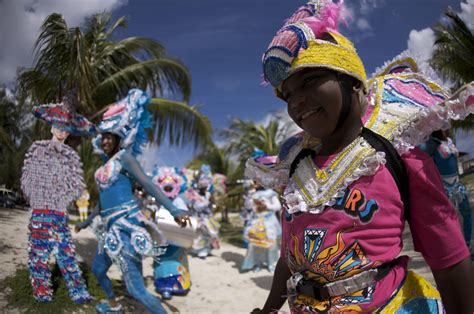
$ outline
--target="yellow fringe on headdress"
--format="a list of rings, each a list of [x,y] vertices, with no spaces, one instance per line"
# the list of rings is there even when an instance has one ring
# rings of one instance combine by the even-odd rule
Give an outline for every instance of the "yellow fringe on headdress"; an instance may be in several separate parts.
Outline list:
[[[364,66],[353,45],[352,42],[345,37],[337,33],[329,32],[330,35],[336,40],[337,44],[323,40],[315,40],[308,41],[308,47],[305,49],[301,49],[298,54],[292,62],[290,72],[295,72],[296,69],[311,67],[321,67],[344,73],[353,77],[362,82],[366,91],[367,89],[367,79]]]

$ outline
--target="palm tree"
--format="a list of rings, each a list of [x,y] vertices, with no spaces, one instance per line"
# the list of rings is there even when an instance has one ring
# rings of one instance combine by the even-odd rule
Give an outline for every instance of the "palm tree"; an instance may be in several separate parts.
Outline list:
[[[173,143],[182,144],[189,140],[201,145],[207,142],[210,132],[210,123],[195,108],[187,105],[191,90],[191,80],[187,68],[179,61],[166,55],[164,47],[155,40],[142,37],[130,37],[117,41],[112,40],[117,29],[127,27],[124,16],[113,22],[110,13],[96,14],[86,20],[84,29],[77,27],[70,29],[61,14],[54,13],[47,17],[41,27],[41,31],[35,45],[35,62],[32,68],[21,71],[18,79],[21,91],[35,101],[42,103],[59,102],[68,91],[76,90],[78,102],[76,110],[89,115],[103,109],[109,104],[126,95],[129,89],[136,87],[148,90],[153,98],[154,110],[159,103],[160,110],[155,115],[156,121],[161,131],[155,139],[160,142],[167,134]],[[167,101],[168,96],[179,99],[173,102]]]
[[[458,88],[464,84],[469,82],[474,81],[474,34],[460,17],[449,7],[444,13],[447,18],[447,24],[438,23],[435,27],[435,46],[433,55],[430,61],[431,66],[439,73],[441,77],[454,83],[454,89]],[[453,121],[453,127],[468,130],[474,128],[474,118],[471,114],[465,121]]]
[[[18,190],[20,185],[19,180],[21,173],[22,161],[25,153],[30,144],[32,133],[28,127],[29,123],[24,119],[26,107],[25,102],[15,96],[16,92],[12,90],[12,95],[9,95],[5,89],[1,89],[0,92],[0,185],[4,185],[13,189]]]
[[[234,118],[229,127],[221,132],[221,136],[226,139],[229,143],[227,147],[227,152],[232,155],[236,156],[240,163],[239,166],[243,175],[244,166],[247,159],[251,156],[255,149],[263,150],[267,155],[274,155],[278,154],[279,148],[279,144],[284,140],[287,133],[287,125],[280,123],[276,118],[270,119],[266,125],[256,123],[252,121],[245,121],[238,118]]]

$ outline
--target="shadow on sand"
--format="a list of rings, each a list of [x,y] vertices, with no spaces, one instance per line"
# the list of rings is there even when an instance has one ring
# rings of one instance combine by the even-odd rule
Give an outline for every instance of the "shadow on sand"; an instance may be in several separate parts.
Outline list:
[[[234,268],[238,269],[240,273],[240,268],[243,262],[244,258],[245,257],[240,254],[236,253],[227,251],[228,252],[224,252],[221,254],[221,258],[227,262],[230,262],[235,263],[231,266]]]

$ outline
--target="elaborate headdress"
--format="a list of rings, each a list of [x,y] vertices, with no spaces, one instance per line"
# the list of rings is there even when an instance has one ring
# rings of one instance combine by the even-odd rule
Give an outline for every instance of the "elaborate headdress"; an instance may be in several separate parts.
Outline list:
[[[121,138],[120,143],[120,149],[132,148],[132,153],[136,155],[141,153],[141,146],[148,141],[148,137],[145,130],[151,127],[151,116],[147,108],[150,99],[145,91],[138,89],[132,89],[125,98],[110,106],[107,111],[103,114],[103,118],[98,127],[100,133],[104,133],[110,132],[117,135]],[[93,145],[98,153],[103,153],[100,144],[102,135],[100,134],[94,139]]]
[[[167,167],[160,167],[155,169],[155,173],[152,180],[157,186],[161,188],[164,194],[168,197],[172,199],[176,198],[182,190],[184,179],[182,175],[177,172],[175,168]]]
[[[361,82],[366,90],[366,75],[364,66],[355,49],[352,42],[338,32],[338,26],[342,4],[342,0],[336,4],[329,0],[312,1],[301,7],[290,17],[272,40],[262,59],[264,76],[264,80],[279,90],[282,82],[299,69],[311,67],[328,69],[343,73],[355,78]]]
[[[93,135],[96,131],[95,126],[83,116],[75,112],[71,105],[73,100],[66,96],[60,104],[46,104],[33,107],[33,112],[34,116],[43,120],[47,123],[57,128],[65,131],[73,135],[82,136],[88,136]]]

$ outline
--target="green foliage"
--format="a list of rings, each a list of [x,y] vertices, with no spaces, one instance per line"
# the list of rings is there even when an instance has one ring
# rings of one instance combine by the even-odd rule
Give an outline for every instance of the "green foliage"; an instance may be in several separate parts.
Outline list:
[[[435,27],[435,43],[433,55],[430,61],[430,65],[440,74],[443,79],[453,82],[456,89],[469,82],[474,81],[474,33],[470,30],[465,22],[449,7],[445,12],[447,19],[447,23],[438,23]],[[457,129],[469,130],[474,128],[474,116],[471,115],[463,121],[453,121],[453,126]]]
[[[19,179],[21,175],[21,170],[23,157],[31,142],[32,133],[29,129],[25,116],[29,108],[24,101],[15,98],[15,90],[13,95],[8,95],[6,89],[1,89],[0,92],[0,185],[5,185],[9,188],[19,190]]]
[[[84,28],[69,28],[62,15],[54,13],[47,17],[43,23],[35,45],[35,62],[33,67],[21,70],[18,79],[21,93],[40,103],[60,102],[64,96],[74,89],[77,93],[76,111],[89,115],[105,110],[108,105],[125,96],[131,88],[139,88],[150,91],[153,101],[152,110],[156,110],[155,116],[158,133],[154,140],[159,144],[168,134],[172,144],[183,144],[192,141],[199,147],[208,140],[211,130],[209,121],[193,107],[187,106],[191,91],[191,79],[188,70],[180,61],[166,55],[164,47],[155,40],[142,37],[130,37],[117,41],[113,40],[115,32],[120,28],[127,27],[124,16],[114,21],[110,13],[96,14],[87,19]],[[181,101],[166,101],[162,97],[170,97]]]
[[[190,106],[184,103],[158,98],[153,98],[149,104],[149,108],[156,122],[154,142],[160,145],[167,134],[170,145],[183,145],[189,143],[195,143],[195,147],[205,148],[209,144],[212,131],[211,123],[207,117],[198,111],[197,106]]]
[[[267,125],[258,124],[252,121],[245,121],[238,118],[234,118],[229,127],[223,130],[220,135],[225,139],[228,144],[225,147],[226,154],[233,156],[237,159],[239,164],[238,166],[240,177],[243,178],[246,159],[250,158],[255,149],[259,149],[270,155],[274,155],[278,154],[280,142],[285,139],[287,128],[287,126],[280,124],[277,119],[273,119],[268,122]]]
[[[46,18],[41,27],[40,32],[35,44],[35,62],[34,67],[20,72],[19,79],[21,89],[23,93],[42,103],[51,102],[59,102],[70,89],[77,89],[78,99],[78,111],[92,113],[115,101],[118,97],[124,97],[130,88],[136,87],[151,90],[153,96],[161,95],[165,92],[173,94],[181,94],[183,100],[188,101],[191,89],[191,80],[186,67],[177,60],[167,57],[163,46],[154,40],[142,37],[131,37],[118,41],[112,40],[115,31],[126,26],[124,16],[113,22],[111,13],[104,13],[96,14],[87,19],[84,29],[78,28],[69,28],[62,15],[54,13]]]
[[[212,129],[209,120],[194,107],[187,104],[191,91],[191,79],[187,68],[178,60],[167,56],[165,49],[160,43],[152,39],[141,37],[130,37],[114,41],[116,31],[126,27],[126,19],[122,17],[114,21],[110,13],[96,14],[87,19],[84,28],[70,28],[61,14],[53,13],[44,20],[34,48],[35,59],[33,68],[20,70],[18,78],[19,90],[23,99],[32,99],[36,104],[41,103],[60,102],[64,96],[74,89],[77,94],[75,110],[89,116],[95,113],[94,118],[98,118],[106,110],[108,105],[125,96],[131,88],[139,88],[150,91],[152,98],[150,108],[155,118],[156,131],[154,137],[149,137],[159,144],[167,138],[171,145],[182,145],[194,142],[195,147],[203,148],[208,142]],[[67,143],[77,149],[84,165],[85,179],[93,201],[98,196],[93,176],[100,163],[99,158],[93,154],[90,140],[70,139]],[[19,185],[19,171],[25,150],[34,139],[51,137],[48,128],[43,122],[34,123],[33,135],[22,148],[9,155],[9,162],[18,162],[19,167],[11,167],[16,171],[9,181]],[[0,128],[0,143],[4,144],[8,134],[16,134]],[[11,120],[17,122],[28,115],[24,113]],[[162,97],[171,97],[180,101],[167,100]],[[8,168],[10,163],[3,163]]]
[[[84,176],[86,187],[90,195],[91,205],[94,206],[98,197],[98,191],[97,186],[95,180],[95,171],[100,167],[101,161],[99,156],[94,153],[93,147],[90,139],[85,138],[81,138],[79,144],[76,149],[78,153],[83,164]]]
[[[9,307],[14,307],[20,309],[26,313],[44,314],[61,313],[70,313],[73,311],[80,311],[86,313],[95,313],[95,304],[102,299],[106,298],[96,278],[88,268],[81,264],[84,278],[90,294],[94,297],[94,301],[89,304],[83,305],[79,305],[70,300],[66,284],[61,275],[58,267],[56,265],[52,272],[52,280],[54,293],[53,302],[36,302],[32,294],[32,290],[28,271],[25,267],[17,269],[15,274],[10,277],[5,278],[0,284],[0,288],[4,291],[9,287],[10,291],[6,297]],[[120,289],[119,283],[113,280],[114,290]]]

